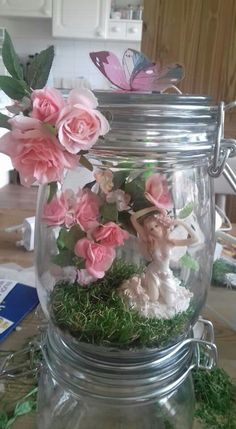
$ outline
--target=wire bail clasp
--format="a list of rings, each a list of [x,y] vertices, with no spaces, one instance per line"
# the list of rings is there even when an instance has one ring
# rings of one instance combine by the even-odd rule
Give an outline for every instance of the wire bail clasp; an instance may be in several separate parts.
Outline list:
[[[203,326],[203,333],[201,339],[197,339],[193,338],[191,342],[195,343],[194,358],[194,367],[198,369],[210,370],[217,365],[218,357],[217,347],[214,342],[215,338],[214,337],[214,327],[211,321],[200,318],[199,317],[198,324]]]
[[[0,351],[0,379],[14,379],[37,374],[37,373],[41,366],[40,358],[36,359],[36,353],[40,353],[40,346],[35,342],[30,342],[27,347],[15,352],[5,351]]]
[[[236,106],[236,101],[235,101],[226,105],[224,102],[220,102],[218,109],[218,129],[216,141],[214,148],[213,156],[211,164],[208,169],[208,172],[211,177],[216,178],[223,174],[231,187],[236,194],[236,175],[231,168],[227,163],[227,158],[236,156],[236,139],[224,139],[224,130],[225,112]]]

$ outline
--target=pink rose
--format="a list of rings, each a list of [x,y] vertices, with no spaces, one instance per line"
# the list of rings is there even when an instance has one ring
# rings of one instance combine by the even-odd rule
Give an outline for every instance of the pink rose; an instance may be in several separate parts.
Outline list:
[[[56,194],[50,202],[45,204],[44,207],[42,220],[49,225],[60,225],[64,224],[67,211],[67,208],[65,199],[63,193],[59,198]]]
[[[63,98],[58,90],[51,88],[46,87],[39,90],[33,90],[31,97],[33,104],[33,108],[31,114],[32,117],[38,119],[43,122],[46,122],[55,125],[58,118],[59,114],[65,105]]]
[[[113,174],[111,170],[107,170],[103,171],[104,170],[99,170],[94,173],[94,176],[102,191],[106,194],[112,190],[113,186]]]
[[[158,208],[167,209],[171,209],[173,206],[172,199],[170,194],[165,176],[162,175],[158,173],[154,174],[148,178],[145,184],[145,197],[153,204]]]
[[[49,131],[39,120],[23,116],[17,116],[9,121],[13,130],[5,134],[0,140],[0,151],[11,157],[12,163],[20,175],[20,180],[23,185],[28,186],[37,181],[43,184],[55,181],[60,181],[62,177],[65,168],[72,169],[77,165],[78,157],[72,155],[63,150],[59,144],[56,137],[52,135]]]
[[[100,201],[99,197],[93,192],[89,189],[85,188],[78,193],[77,200],[75,208],[75,220],[80,226],[84,231],[87,231],[94,228],[98,225],[98,221]]]
[[[82,150],[89,150],[97,140],[100,135],[105,135],[109,130],[109,124],[105,117],[96,109],[98,105],[97,100],[91,91],[85,89],[77,90],[75,89],[70,92],[67,103],[69,103],[62,110],[55,127],[58,129],[58,137],[61,145],[65,147],[68,152],[75,154]]]
[[[131,198],[129,194],[125,193],[123,190],[119,189],[108,193],[106,197],[106,201],[109,203],[116,203],[117,209],[118,211],[122,211],[127,210],[130,208],[128,205],[130,201]]]
[[[83,238],[78,241],[75,246],[74,250],[76,255],[85,259],[85,266],[89,274],[96,278],[103,278],[106,272],[111,266],[115,256],[115,252],[113,248],[109,246],[105,246],[101,244],[94,243],[94,242],[87,239],[88,238]]]
[[[43,221],[50,225],[60,225],[65,224],[66,228],[72,226],[75,222],[74,207],[75,209],[76,200],[75,195],[73,191],[68,189],[58,197],[56,194],[50,202],[51,203],[46,203],[44,207],[43,216]]]
[[[92,235],[95,240],[100,242],[101,244],[109,246],[119,246],[124,244],[124,240],[128,239],[130,237],[129,236],[128,232],[119,227],[118,225],[113,222],[107,222],[106,224],[102,225],[101,225],[92,232]]]
[[[89,273],[86,269],[80,269],[82,270],[77,270],[77,282],[81,285],[88,285],[96,281],[98,279]]]

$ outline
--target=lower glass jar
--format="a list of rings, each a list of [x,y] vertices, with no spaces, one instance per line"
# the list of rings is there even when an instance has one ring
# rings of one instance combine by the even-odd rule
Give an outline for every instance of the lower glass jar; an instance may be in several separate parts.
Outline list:
[[[38,429],[162,429],[191,429],[193,424],[194,406],[194,391],[191,373],[193,366],[193,357],[197,349],[195,340],[189,339],[167,349],[159,350],[148,350],[128,352],[111,349],[80,343],[51,326],[48,331],[42,348],[45,360],[40,376],[38,400]]]

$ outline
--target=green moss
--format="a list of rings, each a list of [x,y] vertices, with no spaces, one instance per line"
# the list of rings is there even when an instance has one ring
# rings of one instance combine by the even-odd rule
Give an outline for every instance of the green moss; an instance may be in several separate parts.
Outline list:
[[[236,390],[231,381],[227,373],[222,368],[215,368],[209,372],[200,370],[198,369],[193,371],[193,377],[197,404],[195,416],[201,421],[203,429],[236,429]]]
[[[213,265],[212,280],[213,284],[221,285],[221,286],[226,284],[225,275],[225,274],[232,273],[236,273],[236,265],[233,263],[229,262],[224,259],[220,258],[215,261]]]
[[[78,283],[70,284],[67,282],[58,282],[51,295],[51,304],[52,312],[55,324],[64,330],[68,331],[75,337],[81,341],[98,345],[115,346],[122,348],[141,347],[156,347],[161,346],[184,333],[189,320],[191,316],[191,310],[179,314],[169,320],[142,317],[137,311],[127,309],[117,293],[116,290],[120,285],[122,281],[142,271],[143,267],[138,267],[133,264],[128,264],[121,260],[116,261],[103,279],[99,280],[90,287],[81,287]]]

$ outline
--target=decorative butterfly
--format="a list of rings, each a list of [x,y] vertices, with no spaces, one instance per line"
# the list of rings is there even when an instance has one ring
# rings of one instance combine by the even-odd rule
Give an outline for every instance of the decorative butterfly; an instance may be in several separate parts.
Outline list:
[[[105,77],[114,85],[118,88],[125,91],[135,91],[156,92],[160,92],[170,87],[174,87],[184,76],[184,67],[178,64],[171,64],[162,68],[160,63],[153,63],[143,54],[133,49],[127,49],[123,54],[122,65],[116,55],[108,51],[91,52],[90,56],[94,64]]]

